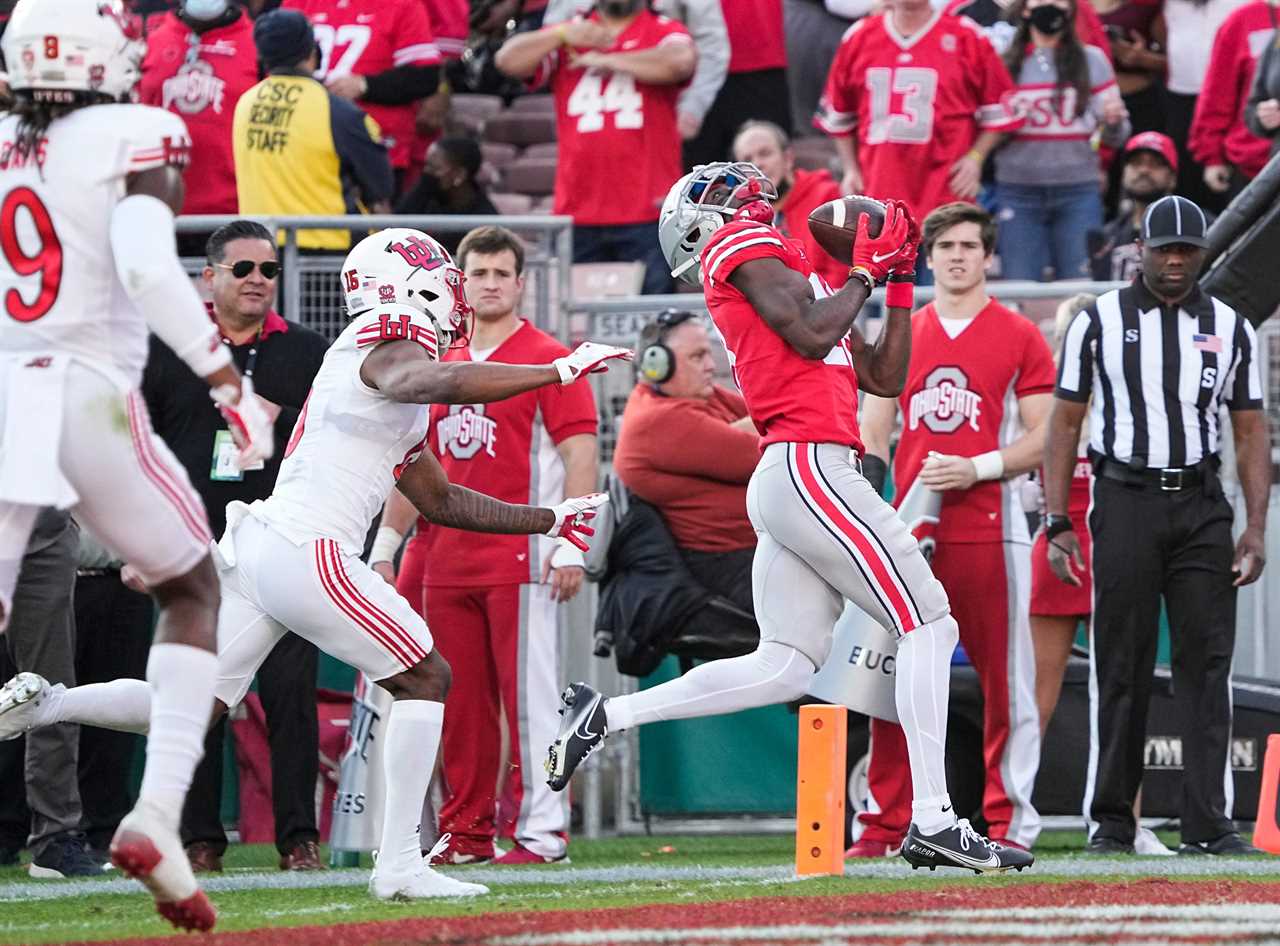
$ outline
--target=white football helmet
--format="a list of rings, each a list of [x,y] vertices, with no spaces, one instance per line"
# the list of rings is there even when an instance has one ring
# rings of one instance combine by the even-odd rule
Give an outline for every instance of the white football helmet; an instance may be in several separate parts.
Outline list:
[[[464,288],[465,278],[446,249],[426,233],[408,228],[389,228],[366,237],[353,247],[343,263],[341,277],[349,317],[379,306],[396,304],[407,305],[424,313],[435,322],[442,352],[453,342],[468,339],[472,308],[467,302]]]
[[[702,280],[700,260],[701,253],[717,229],[737,216],[745,205],[759,200],[770,201],[777,198],[777,191],[771,181],[754,165],[746,162],[718,162],[699,166],[676,182],[665,199],[659,218],[659,243],[673,275],[691,285],[700,285]]]
[[[119,0],[18,0],[1,43],[12,89],[16,96],[43,102],[71,104],[95,95],[121,101],[130,95],[138,80],[145,45],[136,34],[131,18]]]

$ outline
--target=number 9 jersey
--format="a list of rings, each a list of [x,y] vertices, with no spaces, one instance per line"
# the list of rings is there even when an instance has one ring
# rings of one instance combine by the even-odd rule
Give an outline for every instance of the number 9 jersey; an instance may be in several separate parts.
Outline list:
[[[0,351],[60,352],[119,371],[130,387],[138,386],[147,355],[148,325],[119,282],[109,234],[114,208],[125,196],[126,176],[166,166],[185,167],[191,147],[183,120],[168,111],[147,106],[112,104],[84,107],[55,120],[32,154],[20,154],[15,145],[19,120],[9,113],[0,117],[0,339]]]

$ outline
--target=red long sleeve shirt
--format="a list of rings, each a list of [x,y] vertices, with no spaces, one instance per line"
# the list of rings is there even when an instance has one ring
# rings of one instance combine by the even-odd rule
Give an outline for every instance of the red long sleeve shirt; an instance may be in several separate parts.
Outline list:
[[[756,537],[746,512],[746,486],[761,454],[756,432],[732,428],[730,423],[746,415],[746,404],[739,394],[717,386],[709,400],[665,397],[646,384],[637,384],[625,408],[612,466],[629,490],[659,509],[679,546],[699,551],[724,552],[755,547]]]

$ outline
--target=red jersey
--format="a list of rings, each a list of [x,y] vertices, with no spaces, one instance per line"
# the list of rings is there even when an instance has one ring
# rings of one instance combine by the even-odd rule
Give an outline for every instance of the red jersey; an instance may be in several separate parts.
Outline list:
[[[148,38],[139,87],[139,102],[169,110],[184,119],[192,144],[190,159],[183,174],[187,183],[183,214],[234,214],[239,213],[232,139],[232,126],[236,104],[242,94],[259,82],[257,54],[253,38],[253,22],[245,13],[229,24],[197,35],[172,12],[156,19]]]
[[[787,62],[781,0],[734,0],[722,4],[727,33],[731,50],[728,72],[732,74],[753,71],[786,68]]]
[[[469,0],[422,0],[428,19],[431,31],[440,54],[445,59],[460,59],[469,35]]]
[[[548,386],[497,402],[469,405],[436,405],[431,408],[427,447],[438,457],[451,482],[511,503],[552,506],[564,500],[564,465],[555,446],[572,435],[597,433],[597,416],[591,387],[585,379],[568,386]],[[554,549],[554,540],[540,535],[484,535],[431,524],[426,530],[426,585],[474,586],[540,581],[543,560]],[[545,364],[569,352],[560,342],[525,321],[520,328],[487,356],[486,361],[519,364]],[[472,361],[467,348],[449,349],[443,361]]]
[[[766,323],[742,293],[727,281],[737,266],[754,259],[775,258],[806,277],[818,299],[832,294],[828,284],[817,274],[799,242],[784,236],[777,228],[742,219],[720,227],[702,252],[701,261],[705,297],[712,319],[723,340],[734,376],[755,425],[762,437],[761,448],[777,441],[845,444],[863,453],[856,417],[858,383],[847,338],[836,344],[822,361],[803,357]]]
[[[320,80],[349,75],[377,75],[396,67],[410,65],[431,66],[441,61],[422,0],[284,0],[282,7],[301,10],[312,22],[316,41],[321,51],[321,63],[316,75]],[[408,166],[410,145],[414,132],[417,104],[383,105],[356,100],[356,104],[377,122],[388,150],[392,167],[401,168]]]
[[[912,315],[912,352],[906,384],[898,402],[903,416],[902,434],[893,461],[895,496],[905,497],[930,451],[968,457],[1003,448],[1021,436],[1017,399],[1054,390],[1055,372],[1051,352],[1039,329],[1027,319],[992,300],[954,340],[945,332],[932,302]],[[935,533],[940,542],[1029,541],[1018,489],[1012,480],[980,481],[967,491],[944,491],[941,518]]]
[[[1190,153],[1203,165],[1233,164],[1247,177],[1254,178],[1267,162],[1270,154],[1270,140],[1253,135],[1243,121],[1243,109],[1248,99],[1261,54],[1276,35],[1276,13],[1267,2],[1254,2],[1238,8],[1225,19],[1214,38],[1209,64],[1197,102],[1188,142]]]
[[[676,126],[676,101],[684,83],[660,85],[638,82],[626,73],[572,67],[569,62],[570,50],[561,46],[542,61],[531,83],[535,86],[548,82],[555,97],[559,151],[553,213],[572,215],[576,224],[589,226],[641,224],[655,221],[671,184],[682,175],[681,139]],[[604,52],[633,52],[675,42],[693,42],[682,24],[643,10]],[[594,11],[588,19],[599,20]]]
[[[981,28],[968,19],[939,13],[911,39],[898,34],[888,13],[859,20],[846,32],[831,67],[815,125],[831,136],[857,135],[857,157],[867,194],[905,200],[917,222],[942,204],[960,199],[949,189],[950,168],[971,149],[981,131],[1014,131],[1022,122],[1011,106],[1013,80]]]
[[[828,171],[796,169],[791,187],[777,204],[774,224],[787,236],[800,241],[815,270],[823,277],[831,288],[838,289],[847,281],[850,261],[838,262],[819,244],[810,231],[808,220],[810,213],[819,206],[840,196],[839,186]]]

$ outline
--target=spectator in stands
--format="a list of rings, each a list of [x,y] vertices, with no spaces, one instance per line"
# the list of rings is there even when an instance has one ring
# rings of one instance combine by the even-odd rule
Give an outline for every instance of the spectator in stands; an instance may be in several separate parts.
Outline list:
[[[681,138],[687,141],[697,136],[707,113],[725,81],[730,61],[730,42],[720,0],[655,0],[650,4],[653,12],[684,23],[698,51],[697,64],[687,86],[680,92],[677,104],[677,125]],[[577,15],[588,15],[595,0],[552,0],[547,4],[543,23],[548,26],[563,22]]]
[[[512,77],[532,79],[535,85],[550,82],[556,104],[559,148],[553,212],[574,217],[574,262],[645,261],[645,292],[669,291],[671,279],[657,241],[657,218],[668,189],[681,172],[676,106],[679,91],[693,73],[698,55],[685,27],[652,14],[641,0],[601,0],[590,16],[512,36],[497,53],[497,67]]]
[[[1008,18],[1009,4],[1000,0],[948,0],[945,5],[946,12],[954,15],[967,17],[980,25],[1000,55],[1005,54],[1016,31],[1016,24]],[[1082,45],[1091,45],[1100,49],[1110,57],[1110,43],[1103,25],[1090,0],[1080,0],[1074,20],[1076,35]]]
[[[191,158],[183,174],[187,183],[183,214],[235,214],[238,208],[232,140],[232,119],[239,97],[257,83],[259,76],[252,22],[240,6],[227,0],[185,0],[177,9],[156,18],[151,26],[138,91],[141,103],[168,109],[183,118],[192,141]],[[179,250],[183,256],[199,256],[208,234],[179,234]]]
[[[1166,53],[1167,41],[1165,21],[1161,9],[1163,0],[1083,0],[1093,4],[1105,28],[1117,83],[1135,133],[1166,130],[1163,81],[1168,65]]]
[[[835,290],[843,286],[848,277],[849,264],[834,260],[811,235],[808,224],[809,214],[817,207],[840,196],[839,187],[827,169],[807,170],[797,168],[789,137],[781,127],[771,122],[751,120],[742,127],[732,143],[732,160],[749,162],[757,166],[774,184],[778,197],[773,203],[776,214],[774,224],[787,235],[800,241],[817,271]]]
[[[760,457],[759,439],[740,395],[714,383],[714,362],[711,339],[703,320],[688,311],[667,311],[643,329],[637,344],[637,383],[626,403],[613,462],[615,472],[629,491],[659,509],[691,573],[707,589],[726,598],[743,611],[754,614],[751,593],[751,565],[756,543],[755,532],[746,514],[746,487]]]
[[[1249,0],[1163,0],[1163,15],[1166,22],[1168,64],[1164,102],[1167,133],[1177,146],[1179,171],[1176,192],[1193,200],[1202,207],[1222,210],[1223,200],[1205,185],[1203,167],[1191,153],[1189,145],[1190,132],[1197,101],[1205,80],[1212,48],[1212,42],[1226,17]]]
[[[321,58],[315,73],[332,94],[353,102],[378,124],[397,180],[396,193],[408,169],[419,101],[437,92],[441,57],[433,37],[423,0],[285,0],[281,7],[303,12],[312,23]]]
[[[1264,166],[1270,154],[1270,142],[1251,133],[1244,121],[1244,111],[1253,83],[1259,57],[1280,24],[1280,1],[1260,0],[1240,7],[1225,19],[1214,40],[1202,93],[1198,99],[1190,133],[1190,151],[1204,166],[1204,182],[1224,202],[1229,202]]]
[[[182,464],[208,512],[212,535],[221,536],[228,502],[264,499],[271,493],[287,444],[329,343],[323,337],[301,325],[284,320],[272,308],[279,268],[273,235],[259,223],[238,220],[220,228],[209,238],[203,281],[213,300],[209,311],[243,376],[249,378],[273,415],[277,450],[261,469],[240,471],[234,461],[237,449],[221,415],[202,383],[163,342],[153,335],[141,388],[154,429]],[[258,671],[259,692],[270,732],[274,812],[281,870],[319,870],[314,796],[318,766],[318,729],[315,693],[318,653],[313,643],[287,633]],[[182,834],[194,870],[219,870],[227,842],[220,819],[224,721],[210,731],[183,813]],[[288,12],[270,16],[300,17]]]
[[[1090,248],[1090,277],[1099,281],[1131,281],[1139,274],[1141,266],[1139,239],[1141,222],[1147,208],[1157,200],[1174,192],[1178,170],[1178,154],[1172,139],[1157,132],[1145,132],[1132,137],[1125,146],[1122,162],[1121,184],[1124,200],[1121,213],[1102,228],[1091,232],[1087,241]]]
[[[729,153],[736,133],[744,122],[753,119],[770,121],[784,129],[791,127],[790,96],[787,77],[787,49],[784,37],[782,0],[734,0],[723,7],[731,54],[726,77],[697,135],[683,146],[685,168],[721,160]]]
[[[783,0],[784,28],[792,125],[789,131],[798,137],[812,132],[811,119],[818,106],[830,66],[842,37],[853,21],[870,13],[872,4],[867,0],[796,0]]]
[[[418,533],[406,554],[402,571],[426,576],[408,596],[423,603],[436,646],[454,671],[447,699],[442,748],[445,801],[439,816],[440,833],[453,835],[444,859],[448,863],[484,862],[495,857],[495,835],[514,836],[515,846],[496,861],[501,864],[548,863],[566,858],[569,824],[568,798],[550,790],[537,760],[556,733],[561,682],[557,610],[581,591],[586,561],[578,549],[543,537],[479,535],[420,521]],[[585,381],[563,388],[546,388],[486,404],[432,407],[428,442],[452,482],[512,502],[554,503],[597,490],[597,414],[591,388]],[[524,364],[547,363],[569,352],[566,347],[519,315],[524,283],[525,246],[512,231],[487,225],[465,235],[456,260],[466,276],[468,297],[475,308],[475,328],[469,347],[451,349],[442,360]],[[394,529],[391,541],[379,541],[370,559],[384,571],[416,513],[405,499],[393,492],[379,537]],[[495,786],[502,776],[516,811],[508,824],[498,819]],[[500,767],[502,711],[505,706],[511,758],[505,773]]]
[[[429,149],[423,173],[412,190],[398,200],[394,212],[403,214],[493,215],[499,213],[477,179],[483,160],[482,151],[473,139],[462,137],[448,137],[437,140]],[[462,235],[457,232],[442,233],[435,236],[452,254],[456,252]]]
[[[441,60],[441,71],[436,91],[418,103],[414,121],[414,134],[410,150],[408,174],[398,190],[402,194],[409,188],[424,164],[429,147],[444,133],[451,106],[451,88],[448,81],[448,67],[460,61],[468,40],[470,11],[468,0],[424,0],[429,23]]]
[[[831,68],[815,125],[834,138],[844,169],[841,191],[905,199],[915,220],[922,220],[939,205],[956,200],[973,200],[979,192],[983,163],[1005,133],[1016,130],[1022,121],[1007,102],[1014,85],[989,40],[966,19],[934,11],[927,0],[896,0],[889,11],[859,20],[844,37]],[[923,283],[931,278],[922,262],[916,272]]]
[[[394,179],[376,122],[313,78],[321,56],[309,20],[295,10],[276,10],[261,17],[254,23],[254,40],[266,78],[243,95],[235,109],[233,136],[239,212],[252,215],[341,215],[367,209],[377,213],[389,212]],[[344,229],[298,231],[298,245],[305,250],[340,252],[350,248],[350,233]]]
[[[1246,123],[1252,133],[1261,138],[1271,139],[1271,155],[1275,155],[1280,149],[1280,29],[1276,29],[1259,62],[1245,114]]]
[[[1100,127],[1102,144],[1117,149],[1130,135],[1127,114],[1110,64],[1099,48],[1080,45],[1073,24],[1077,0],[1016,0],[1010,11],[1017,28],[1004,57],[1017,85],[1013,105],[1026,120],[995,156],[995,175],[1000,216],[999,245],[1002,277],[1009,279],[1041,280],[1050,266],[1056,279],[1082,278],[1087,271],[1086,233],[1101,226],[1103,217],[1098,160],[1089,140]]]

